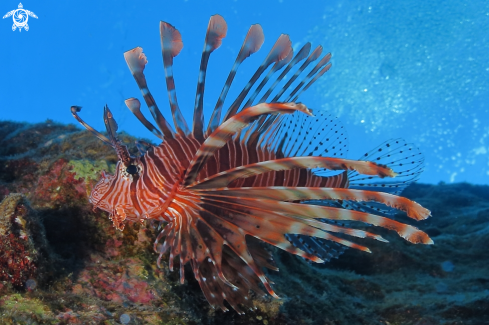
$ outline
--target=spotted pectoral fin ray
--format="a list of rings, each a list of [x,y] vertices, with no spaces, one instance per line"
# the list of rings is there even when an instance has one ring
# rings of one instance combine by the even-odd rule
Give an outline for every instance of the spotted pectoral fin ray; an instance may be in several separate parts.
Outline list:
[[[189,261],[196,278],[211,305],[220,307],[225,311],[224,300],[228,300],[240,313],[241,309],[234,302],[238,301],[243,302],[243,297],[247,297],[249,293],[242,288],[254,289],[258,293],[262,292],[258,285],[261,280],[268,289],[270,293],[276,296],[270,286],[261,268],[265,264],[259,257],[256,262],[254,256],[263,255],[259,248],[253,246],[247,249],[245,237],[246,233],[224,218],[215,214],[211,206],[198,205],[182,196],[171,204],[173,220],[163,230],[158,237],[157,241],[165,237],[163,245],[155,244],[155,249],[159,255],[159,260],[166,251],[170,251],[169,268],[173,269],[173,259],[179,255],[180,261],[181,282],[183,278],[183,266]],[[240,275],[236,277],[236,271],[239,271]],[[241,297],[235,296],[238,291]]]
[[[219,200],[225,202],[230,202],[242,205],[249,209],[260,209],[298,218],[306,220],[313,219],[319,219],[324,218],[332,220],[347,220],[357,221],[382,227],[395,231],[403,238],[410,242],[414,243],[433,244],[433,242],[426,233],[413,226],[401,223],[394,220],[373,214],[327,206],[320,206],[316,205],[286,202],[264,199],[233,197],[225,197],[219,196]]]
[[[332,241],[320,238],[312,237],[296,234],[285,234],[286,239],[292,244],[296,247],[305,251],[310,254],[314,255],[318,257],[325,262],[329,262],[332,258],[338,258],[342,254],[343,254],[348,247]]]
[[[348,144],[347,133],[341,122],[334,115],[324,112],[320,112],[314,117],[303,115],[291,116],[293,115],[283,116],[282,119],[274,121],[278,123],[276,130],[269,127],[261,133],[262,143],[261,147],[265,148],[269,148],[275,152],[281,152],[284,157],[305,156],[326,156],[334,158],[346,158],[348,151]],[[329,176],[331,172],[319,174],[322,176]],[[316,175],[322,170],[314,170]]]
[[[424,167],[424,157],[417,147],[409,143],[402,139],[391,139],[381,144],[363,155],[359,159],[373,161],[385,165],[394,170],[398,175],[395,179],[389,180],[382,180],[376,177],[370,178],[354,172],[349,173],[350,187],[355,189],[380,191],[395,194],[399,194],[410,184],[418,179]]]
[[[257,198],[270,199],[280,201],[328,200],[347,200],[365,202],[371,201],[381,203],[387,206],[406,212],[409,217],[419,221],[430,217],[430,211],[423,207],[417,203],[406,198],[386,193],[336,188],[306,187],[249,187],[247,188],[224,188],[204,190],[200,190],[201,193],[206,194],[252,198]]]

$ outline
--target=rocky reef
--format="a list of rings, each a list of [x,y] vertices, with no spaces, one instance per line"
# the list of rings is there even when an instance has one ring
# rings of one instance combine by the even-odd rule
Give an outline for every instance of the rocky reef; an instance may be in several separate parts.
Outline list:
[[[268,272],[281,299],[257,296],[252,303],[257,308],[240,317],[233,311],[225,313],[211,309],[188,268],[185,285],[179,284],[178,272],[170,272],[166,263],[158,270],[152,244],[160,226],[156,223],[130,224],[121,232],[114,230],[107,214],[92,210],[87,197],[102,171],[112,172],[117,158],[114,151],[89,133],[71,125],[62,125],[48,121],[34,125],[0,121],[0,324],[308,324],[485,324],[489,318],[489,187],[466,184],[412,185],[403,193],[431,210],[433,217],[415,225],[428,232],[436,244],[429,246],[412,245],[388,231],[378,230],[391,243],[367,242],[374,254],[348,250],[338,259],[323,265],[315,265],[272,247],[280,272]],[[121,138],[135,154],[134,138],[122,133]],[[409,222],[405,216],[397,215],[398,220]]]

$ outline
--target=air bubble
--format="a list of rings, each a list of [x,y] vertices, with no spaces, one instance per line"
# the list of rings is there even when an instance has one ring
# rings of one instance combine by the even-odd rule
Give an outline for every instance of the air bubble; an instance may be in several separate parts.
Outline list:
[[[129,323],[131,319],[129,315],[127,314],[122,314],[120,317],[120,322],[123,324],[127,324]]]
[[[33,279],[28,279],[25,284],[25,285],[28,290],[34,290],[37,286],[37,282]]]

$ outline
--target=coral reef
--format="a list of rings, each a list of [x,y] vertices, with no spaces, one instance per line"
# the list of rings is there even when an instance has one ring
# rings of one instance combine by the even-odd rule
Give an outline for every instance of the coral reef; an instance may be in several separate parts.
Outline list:
[[[29,289],[37,285],[37,281],[44,278],[48,270],[44,266],[48,263],[50,258],[47,248],[47,243],[45,238],[44,227],[39,218],[30,208],[25,197],[21,194],[10,194],[4,198],[0,205],[0,286],[12,286],[17,289],[25,287]]]
[[[117,158],[114,152],[89,133],[70,125],[61,125],[49,121],[34,125],[0,121],[0,324],[11,324],[293,324],[484,324],[489,318],[489,249],[489,187],[466,184],[412,185],[404,194],[432,210],[433,217],[416,225],[427,231],[435,241],[435,245],[423,246],[409,244],[388,231],[379,230],[391,243],[368,242],[374,254],[348,250],[338,259],[323,265],[315,265],[272,247],[280,272],[268,272],[281,300],[268,297],[255,297],[253,304],[256,308],[242,316],[213,310],[207,303],[189,269],[185,284],[180,285],[178,272],[170,272],[164,258],[161,269],[157,269],[153,243],[159,225],[155,223],[127,225],[123,232],[116,231],[105,213],[91,210],[88,194],[102,171],[112,172]],[[120,137],[134,154],[137,150],[131,137],[124,134]],[[398,215],[399,221],[408,222],[406,216]]]

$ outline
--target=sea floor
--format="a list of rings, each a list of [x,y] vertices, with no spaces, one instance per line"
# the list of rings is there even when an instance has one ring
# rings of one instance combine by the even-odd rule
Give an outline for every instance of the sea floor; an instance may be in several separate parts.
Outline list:
[[[477,186],[469,184],[413,184],[403,192],[405,196],[418,202],[432,211],[432,217],[422,222],[412,222],[402,215],[395,216],[400,220],[414,224],[428,233],[436,244],[427,246],[410,244],[391,231],[374,229],[390,242],[361,241],[372,249],[372,254],[350,250],[329,263],[315,265],[270,246],[280,271],[268,273],[280,298],[254,297],[253,304],[256,308],[241,316],[232,310],[226,313],[210,308],[188,268],[185,284],[180,285],[178,273],[169,271],[167,261],[162,262],[163,268],[157,269],[153,243],[159,225],[149,223],[127,225],[123,232],[115,231],[106,213],[92,210],[87,198],[91,188],[98,180],[101,170],[112,171],[117,158],[115,153],[92,135],[71,125],[61,125],[49,121],[34,125],[0,121],[0,324],[324,324],[415,324],[419,325],[458,324],[489,324],[489,186]],[[124,142],[130,143],[135,140],[127,135],[121,135]]]

